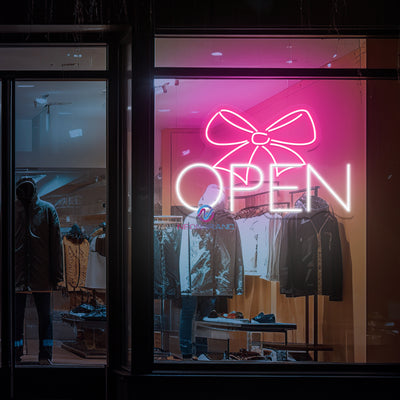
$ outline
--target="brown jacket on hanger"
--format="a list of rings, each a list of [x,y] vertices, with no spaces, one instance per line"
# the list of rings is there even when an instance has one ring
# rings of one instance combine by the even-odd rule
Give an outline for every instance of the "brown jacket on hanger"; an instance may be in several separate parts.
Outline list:
[[[65,274],[65,286],[68,291],[82,290],[85,286],[88,262],[89,250],[89,241],[85,238],[74,238],[67,235],[63,239]]]

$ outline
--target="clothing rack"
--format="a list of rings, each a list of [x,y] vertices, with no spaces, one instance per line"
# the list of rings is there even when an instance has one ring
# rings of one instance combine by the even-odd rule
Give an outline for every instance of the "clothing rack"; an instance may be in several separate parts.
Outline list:
[[[264,207],[266,207],[268,210],[271,204],[271,203],[268,203],[264,204],[245,207],[238,211],[235,216],[235,219],[238,219],[243,218],[239,215],[243,212],[254,210],[255,211]],[[288,208],[290,207],[290,203],[288,202],[276,202],[272,203],[275,206],[284,205]]]
[[[318,352],[316,349],[318,346],[318,295],[314,295],[314,309],[313,328],[313,332],[314,338],[313,336],[314,354],[314,361],[318,361]],[[307,294],[305,297],[305,340],[307,347],[310,341],[309,334],[310,330],[309,303],[309,297]],[[294,202],[294,194],[305,193],[309,188],[304,188],[293,191],[289,192],[291,197],[291,205],[293,208]],[[315,186],[310,189],[315,192],[314,193],[315,196],[318,196],[318,191],[320,188],[320,186]]]
[[[172,226],[178,224],[182,224],[183,222],[183,217],[181,216],[158,215],[157,215],[155,215],[154,218],[154,225],[168,225]]]
[[[246,199],[255,197],[261,195],[270,193],[270,191],[263,191],[265,192],[253,193],[255,194],[245,195],[233,196],[234,199]],[[274,187],[278,187],[279,185],[279,181],[273,181],[273,184],[277,186]],[[258,181],[249,181],[248,184],[251,183],[258,183]],[[271,181],[263,181],[263,183],[268,183]],[[276,192],[280,191],[277,188]],[[234,185],[236,186],[240,185],[238,184]]]
[[[268,203],[264,204],[252,206],[249,206],[242,209],[239,211],[246,210],[255,209],[263,207],[269,207],[271,204],[272,203]],[[289,209],[290,203],[290,202],[273,202],[272,204],[275,205],[286,205]]]

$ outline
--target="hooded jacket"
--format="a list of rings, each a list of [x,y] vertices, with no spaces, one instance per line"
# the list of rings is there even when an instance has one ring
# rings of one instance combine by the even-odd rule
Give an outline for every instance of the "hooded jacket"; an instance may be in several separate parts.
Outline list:
[[[290,213],[283,218],[282,227],[282,235],[279,270],[280,292],[288,297],[293,297],[309,295],[327,295],[331,301],[342,301],[342,258],[341,245],[337,220],[329,210],[329,206],[325,200],[313,195],[311,212],[306,212],[306,201],[305,196],[296,201],[295,206],[304,210],[298,213]]]
[[[23,177],[16,183],[16,197],[15,212],[16,216],[15,235],[15,257],[16,291],[48,291],[56,289],[58,282],[63,282],[62,246],[58,214],[53,205],[40,199],[37,193],[37,186],[34,180],[28,177]]]
[[[194,212],[187,216],[182,227],[182,235],[179,264],[181,294],[199,296],[230,296],[243,294],[244,286],[244,270],[242,256],[242,251],[239,231],[236,223],[231,213],[225,209],[225,195],[220,202],[213,207],[214,217],[209,221],[205,221]],[[212,204],[218,196],[219,188],[215,185],[209,185],[199,202],[199,207]]]

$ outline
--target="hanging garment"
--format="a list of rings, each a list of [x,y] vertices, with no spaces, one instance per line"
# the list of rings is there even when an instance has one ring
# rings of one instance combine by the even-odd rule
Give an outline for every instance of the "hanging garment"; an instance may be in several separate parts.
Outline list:
[[[89,242],[86,238],[80,237],[74,237],[66,234],[63,239],[65,275],[65,284],[68,291],[82,290],[86,285],[86,279],[89,254]]]
[[[280,285],[280,292],[289,297],[293,297],[309,295],[327,295],[331,301],[342,301],[342,262],[341,245],[337,221],[333,214],[329,211],[329,207],[325,200],[315,196],[312,199],[312,212],[306,212],[305,198],[298,199],[295,204],[296,208],[301,208],[305,211],[298,213],[290,213],[283,218],[279,273]]]
[[[16,185],[15,222],[15,267],[16,291],[46,291],[55,290],[59,282],[63,282],[62,246],[59,219],[55,207],[51,204],[40,199],[37,193],[37,184],[32,178],[24,177],[19,180]]]
[[[154,230],[154,290],[155,298],[164,298],[162,299],[172,298],[176,299],[180,297],[179,266],[179,256],[182,231],[175,226],[170,226]]]
[[[276,213],[266,213],[262,215],[264,219],[265,232],[264,236],[266,241],[258,247],[258,258],[257,269],[258,269],[260,278],[270,281],[279,281],[279,265],[281,245],[281,232],[282,216]]]
[[[87,288],[98,289],[106,289],[106,256],[95,250],[98,247],[103,248],[103,245],[97,246],[96,245],[97,240],[105,241],[105,234],[102,234],[93,238],[90,243],[89,251],[87,272],[85,285]]]
[[[242,249],[238,227],[231,213],[224,208],[224,196],[219,204],[213,206],[214,216],[211,221],[206,222],[194,212],[186,217],[182,226],[182,236],[179,265],[181,290],[181,295],[212,296],[231,296],[235,294],[243,294],[244,286],[244,272],[242,256]],[[213,203],[217,197],[219,189],[216,185],[210,185],[199,201],[199,206]]]
[[[278,214],[272,214],[267,212],[261,215],[247,218],[240,218],[236,220],[239,229],[242,247],[244,270],[245,275],[249,275],[258,276],[263,279],[276,282],[279,278],[280,233],[282,217]]]
[[[247,275],[259,276],[260,272],[258,268],[262,262],[259,258],[259,254],[260,248],[266,248],[268,240],[267,235],[268,232],[265,226],[265,218],[259,216],[246,218],[240,218],[236,220],[237,225],[239,230],[242,248],[242,253],[244,269],[244,274]]]

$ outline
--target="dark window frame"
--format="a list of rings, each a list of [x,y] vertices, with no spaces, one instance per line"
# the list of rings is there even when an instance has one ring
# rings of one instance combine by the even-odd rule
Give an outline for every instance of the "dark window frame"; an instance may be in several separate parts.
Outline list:
[[[169,379],[173,388],[173,381],[186,380],[190,382],[201,381],[201,377],[206,378],[217,385],[223,382],[228,382],[240,379],[239,381],[256,383],[259,378],[270,380],[279,385],[291,378],[296,379],[300,377],[306,382],[321,382],[327,379],[338,379],[351,376],[366,381],[370,379],[377,381],[382,378],[386,382],[390,378],[400,378],[400,362],[395,364],[325,363],[291,365],[282,363],[278,365],[260,365],[256,363],[212,362],[202,363],[178,361],[153,363],[153,368],[147,372],[155,376],[160,375]],[[380,69],[364,68],[330,69],[324,68],[303,69],[289,68],[220,68],[158,67],[153,66],[153,79],[274,79],[322,79],[378,80],[399,80],[399,71],[394,68]],[[179,37],[201,37],[205,35],[205,31],[201,29],[193,30],[186,30],[167,29],[158,29],[154,37],[172,36]],[[380,35],[366,35],[355,29],[350,34],[364,38],[399,38],[391,32]],[[239,37],[243,34],[250,35],[255,32],[251,30],[244,32],[227,29],[222,33],[226,37]],[[305,32],[290,30],[286,33],[295,38],[302,38]],[[207,37],[213,36],[217,37],[222,31],[212,30],[207,32]],[[312,32],[317,38],[328,34],[323,30],[317,33]],[[367,147],[366,154],[368,171],[368,126],[367,129]],[[263,30],[263,34],[274,35],[273,31]],[[277,30],[276,36],[283,37],[282,31]],[[310,32],[306,32],[306,36],[310,38]],[[343,37],[349,36],[343,33]]]
[[[14,226],[12,217],[13,213],[15,165],[14,155],[15,149],[15,128],[14,124],[15,104],[15,82],[22,80],[73,81],[104,80],[108,88],[107,127],[107,154],[108,208],[107,213],[108,221],[115,221],[109,227],[110,237],[108,245],[111,250],[107,262],[117,264],[122,262],[123,236],[119,227],[124,218],[120,212],[123,208],[123,200],[120,195],[124,187],[120,177],[121,160],[117,157],[123,149],[123,143],[119,138],[125,133],[119,119],[125,117],[120,108],[119,96],[122,89],[120,73],[121,42],[126,36],[130,40],[131,30],[126,26],[99,26],[95,33],[74,27],[63,32],[56,28],[54,32],[49,34],[49,27],[39,27],[30,35],[9,32],[0,35],[0,47],[44,47],[85,46],[105,46],[107,51],[107,66],[105,70],[80,70],[57,71],[40,70],[0,71],[0,80],[2,84],[2,122],[1,127],[2,175],[1,214],[6,217],[2,219],[2,281],[1,294],[2,298],[1,309],[2,358],[0,376],[5,396],[39,394],[47,381],[49,393],[59,394],[60,387],[64,387],[63,391],[73,397],[79,389],[79,380],[72,384],[77,375],[86,378],[87,387],[83,390],[89,390],[101,397],[106,393],[106,382],[107,372],[114,368],[119,369],[123,362],[123,342],[119,339],[126,322],[119,315],[121,297],[109,295],[112,288],[113,293],[118,293],[120,275],[115,273],[107,275],[108,315],[108,326],[115,326],[108,336],[108,349],[107,366],[84,365],[58,366],[48,368],[39,366],[16,368],[14,360],[13,338],[14,300],[12,285],[14,281],[13,264],[14,243],[13,236]],[[67,377],[72,383],[67,389],[63,383]],[[17,382],[30,382],[23,386]],[[50,373],[53,379],[46,377]]]

